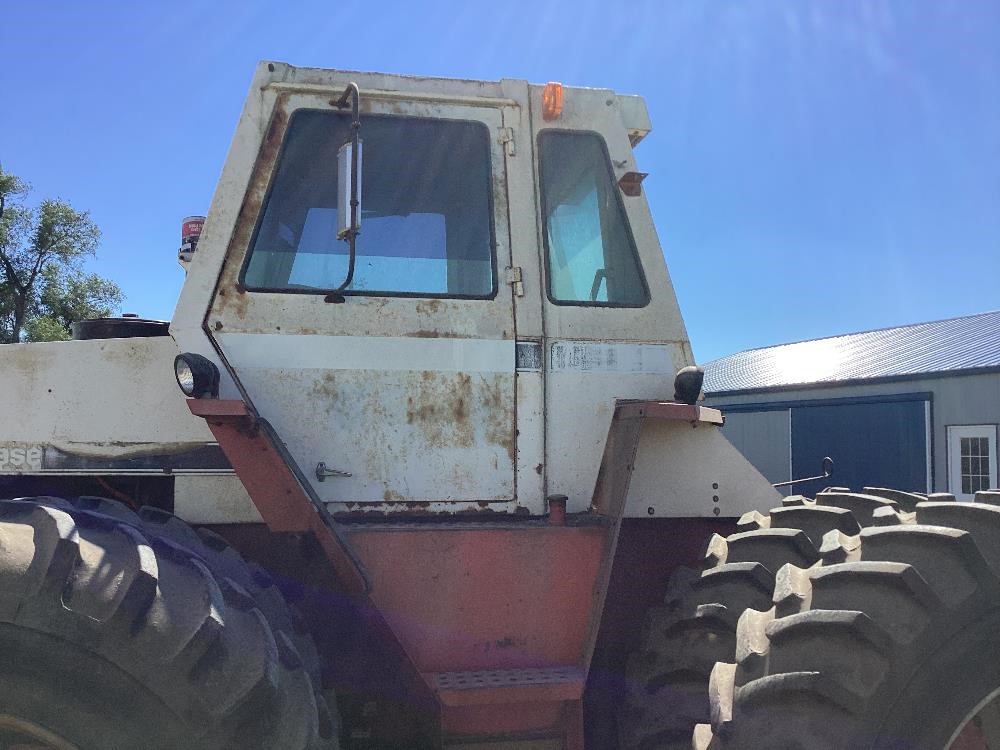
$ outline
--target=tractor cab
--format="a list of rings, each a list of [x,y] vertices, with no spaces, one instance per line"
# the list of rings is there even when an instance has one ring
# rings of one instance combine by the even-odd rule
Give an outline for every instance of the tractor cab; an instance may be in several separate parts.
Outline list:
[[[223,394],[238,395],[269,419],[315,495],[335,513],[464,512],[543,513],[547,495],[566,495],[570,512],[589,508],[615,399],[672,399],[674,373],[694,360],[643,193],[632,149],[650,129],[643,100],[605,90],[529,84],[523,81],[475,82],[296,68],[275,62],[260,65],[171,327],[181,349],[207,356],[221,366]],[[349,214],[353,189],[357,201],[354,225]],[[352,108],[348,86],[354,82],[358,96]]]

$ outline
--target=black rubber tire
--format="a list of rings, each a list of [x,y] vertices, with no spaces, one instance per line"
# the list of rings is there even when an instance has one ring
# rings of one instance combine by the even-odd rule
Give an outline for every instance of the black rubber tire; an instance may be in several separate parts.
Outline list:
[[[823,536],[832,529],[844,534],[857,534],[860,529],[852,511],[833,505],[838,500],[859,509],[864,506],[897,508],[893,502],[845,493],[825,493],[817,503],[800,497],[787,498],[787,507],[774,510],[768,517],[758,513],[747,514],[739,521],[739,532],[727,538],[715,534],[708,544],[703,573],[682,569],[672,576],[664,606],[651,609],[645,616],[640,649],[630,657],[626,671],[626,691],[618,714],[619,746],[629,750],[689,750],[694,726],[709,721],[710,709],[707,690],[710,673],[717,662],[731,660],[735,651],[737,621],[746,608],[767,609],[771,604],[777,571],[789,562],[807,567],[820,559]]]
[[[1000,687],[1000,511],[985,492],[980,503],[920,502],[913,513],[875,510],[871,525],[855,536],[826,535],[823,560],[809,569],[790,565],[780,571],[771,609],[746,611],[739,620],[735,658],[715,666],[710,685],[711,725],[697,728],[693,747],[718,749],[771,748],[778,750],[942,750],[985,698]]]
[[[299,750],[336,750],[338,733],[314,687],[315,653],[301,648],[303,633],[293,634],[294,617],[280,599],[270,595],[236,552],[216,538],[202,536],[172,516],[148,512],[137,515],[115,501],[84,497],[74,502],[48,497],[0,501],[0,707],[0,711],[37,724],[79,748],[257,748]]]

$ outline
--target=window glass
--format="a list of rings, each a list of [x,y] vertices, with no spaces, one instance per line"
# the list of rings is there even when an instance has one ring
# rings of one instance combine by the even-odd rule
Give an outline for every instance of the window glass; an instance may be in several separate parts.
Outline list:
[[[491,297],[495,290],[490,192],[490,153],[488,129],[477,123],[393,117],[362,116],[361,232],[358,236],[355,275],[347,293],[432,296]],[[299,111],[291,121],[274,182],[252,245],[243,280],[249,290],[319,291],[335,289],[347,275],[348,243],[337,239],[337,149],[351,138],[349,117],[338,112]]]
[[[948,489],[960,500],[972,500],[976,492],[997,486],[997,429],[995,425],[971,425],[955,426],[949,425],[947,431],[949,461],[948,474]]]
[[[601,139],[597,134],[544,131],[539,136],[540,178],[545,226],[545,240],[548,263],[549,296],[553,301],[573,304],[613,306],[644,306],[648,301],[648,293],[616,183]]]
[[[984,437],[960,437],[961,472],[962,494],[973,494],[979,491],[989,489],[990,485],[990,467],[991,459],[988,439]]]

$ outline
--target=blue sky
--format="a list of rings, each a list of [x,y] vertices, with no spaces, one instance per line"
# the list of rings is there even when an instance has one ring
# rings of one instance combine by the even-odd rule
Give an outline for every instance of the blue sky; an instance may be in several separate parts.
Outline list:
[[[1000,4],[989,0],[934,1],[764,0],[745,2],[545,0],[494,2],[176,2],[165,3],[6,3],[0,24],[0,163],[35,184],[36,196],[60,196],[89,211],[105,233],[95,270],[120,282],[127,294],[126,310],[153,317],[169,318],[184,275],[174,258],[182,216],[206,212],[256,61],[266,58],[306,65],[490,79],[506,77],[604,87],[645,95],[655,130],[637,150],[638,167],[651,173],[644,186],[699,362],[746,348],[1000,308]]]

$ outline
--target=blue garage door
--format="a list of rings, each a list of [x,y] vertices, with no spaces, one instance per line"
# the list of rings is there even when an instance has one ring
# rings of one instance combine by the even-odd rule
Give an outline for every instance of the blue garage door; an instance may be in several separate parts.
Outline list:
[[[926,416],[927,400],[916,400],[808,406],[796,406],[791,409],[792,477],[805,477],[819,473],[822,460],[827,455],[835,460],[834,475],[829,479],[795,486],[794,492],[811,494],[826,485],[843,486],[858,490],[865,486],[879,486],[911,491],[928,492],[928,460]]]

